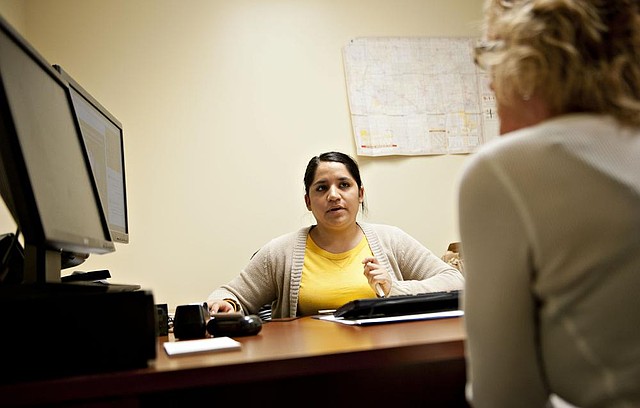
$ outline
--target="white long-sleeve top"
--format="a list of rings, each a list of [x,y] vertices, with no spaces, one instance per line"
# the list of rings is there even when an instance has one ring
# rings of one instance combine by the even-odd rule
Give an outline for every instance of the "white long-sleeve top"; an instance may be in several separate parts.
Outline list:
[[[513,133],[485,146],[467,164],[460,180],[459,201],[459,220],[466,276],[464,303],[467,335],[468,389],[473,407],[543,407],[551,392],[580,407],[640,407],[640,130],[620,127],[612,118],[585,113],[559,117]]]

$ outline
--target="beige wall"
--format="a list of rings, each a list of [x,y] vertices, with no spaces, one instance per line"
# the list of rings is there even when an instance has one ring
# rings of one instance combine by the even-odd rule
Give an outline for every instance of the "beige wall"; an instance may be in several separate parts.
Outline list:
[[[170,307],[205,299],[210,290],[236,276],[251,254],[269,239],[314,221],[304,206],[302,176],[309,158],[330,149],[355,154],[345,87],[341,48],[352,38],[366,36],[478,36],[482,0],[95,0],[0,0],[0,12],[52,63],[60,64],[124,123],[131,240],[128,245],[117,245],[116,253],[92,256],[80,269],[110,269],[114,282],[138,283],[154,292],[156,303],[168,303]],[[455,190],[457,177],[467,156],[432,156],[371,158],[359,157],[369,210],[363,220],[400,226],[438,254],[442,254],[449,242],[458,240]],[[15,227],[5,208],[0,205],[0,232],[11,232]]]
[[[5,19],[9,21],[11,25],[19,31],[23,33],[26,29],[25,12],[26,11],[25,2],[21,0],[0,0],[0,13]]]

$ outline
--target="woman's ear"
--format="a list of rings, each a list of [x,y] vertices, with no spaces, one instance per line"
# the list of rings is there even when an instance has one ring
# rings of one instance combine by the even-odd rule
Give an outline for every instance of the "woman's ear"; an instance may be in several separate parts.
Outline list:
[[[309,212],[310,210],[311,212],[310,199],[308,195],[309,194],[305,194],[304,196],[305,204]]]
[[[364,186],[361,186],[359,192],[359,202],[362,203],[364,202]]]

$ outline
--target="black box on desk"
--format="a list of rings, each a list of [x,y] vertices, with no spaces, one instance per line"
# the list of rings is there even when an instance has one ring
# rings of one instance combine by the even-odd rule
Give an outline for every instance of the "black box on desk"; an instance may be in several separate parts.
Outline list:
[[[152,293],[148,291],[110,292],[103,289],[65,284],[0,286],[0,383],[8,383],[147,367],[149,360],[156,358],[156,311]]]

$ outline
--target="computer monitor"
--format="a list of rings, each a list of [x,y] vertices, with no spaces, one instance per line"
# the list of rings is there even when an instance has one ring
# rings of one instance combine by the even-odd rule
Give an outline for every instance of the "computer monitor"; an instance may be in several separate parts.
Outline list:
[[[38,283],[59,282],[61,277],[61,252],[66,251],[87,254],[92,253],[101,254],[111,252],[115,249],[82,138],[79,124],[74,114],[71,92],[65,81],[39,53],[0,16],[0,193],[23,235],[25,246],[25,262],[23,283]]]
[[[123,128],[120,121],[103,106],[59,65],[53,65],[69,85],[75,114],[79,122],[81,131],[101,200],[105,210],[112,240],[117,243],[129,243],[129,238],[125,170]]]

